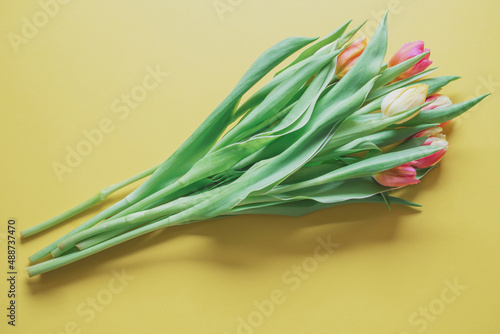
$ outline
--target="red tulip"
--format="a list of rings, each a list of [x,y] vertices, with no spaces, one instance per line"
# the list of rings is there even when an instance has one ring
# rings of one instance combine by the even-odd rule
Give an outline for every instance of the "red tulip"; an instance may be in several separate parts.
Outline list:
[[[448,96],[440,94],[433,94],[426,99],[425,103],[432,101],[429,105],[421,109],[424,110],[430,110],[442,107],[452,106],[452,102],[451,100]],[[451,122],[451,119],[450,121],[444,122],[440,125],[442,127]]]
[[[426,157],[410,162],[410,165],[416,168],[426,168],[434,165],[438,163],[447,151],[449,144],[446,139],[445,135],[440,134],[429,137],[422,145],[429,145],[440,146],[444,148]]]
[[[377,173],[373,176],[376,181],[380,184],[384,186],[391,187],[402,187],[408,185],[420,183],[416,176],[417,174],[415,168],[414,168],[408,164],[404,164],[394,168]]]
[[[421,131],[410,137],[411,138],[415,138],[427,136],[435,136],[441,133],[443,129],[441,127],[435,126],[437,127],[431,127],[427,129]]]

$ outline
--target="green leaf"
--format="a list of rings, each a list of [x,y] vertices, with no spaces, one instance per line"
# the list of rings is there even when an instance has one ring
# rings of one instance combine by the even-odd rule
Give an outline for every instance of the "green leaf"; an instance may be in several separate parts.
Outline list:
[[[400,88],[413,84],[420,83],[415,81],[430,74],[435,71],[437,67],[434,68],[431,68],[423,71],[410,77],[396,82],[386,86],[381,87],[372,91],[367,98],[367,102],[373,100],[381,96],[384,96],[393,91]]]
[[[425,123],[442,123],[451,120],[456,117],[462,114],[468,110],[476,105],[490,94],[486,94],[476,98],[460,103],[456,104],[446,107],[440,107],[433,109],[427,110],[423,110],[417,115],[403,124],[405,126],[410,126]]]
[[[308,80],[335,57],[336,53],[319,56],[314,56],[315,60],[310,62],[297,70],[293,75],[278,86],[266,97],[264,101],[248,114],[233,128],[214,146],[214,150],[235,142],[241,139],[241,135],[246,131],[252,128],[278,112],[299,90]]]
[[[331,113],[332,109],[335,108],[335,103],[344,99],[350,98],[353,94],[375,78],[378,74],[382,65],[387,49],[387,12],[372,38],[363,52],[353,66],[341,80],[326,94],[319,100],[317,108],[320,112]],[[335,115],[336,119],[341,119],[346,117],[350,114],[344,114],[340,113]]]
[[[376,173],[393,168],[398,166],[427,156],[440,150],[441,147],[429,146],[422,146],[397,152],[392,152],[380,155],[375,157],[367,158],[344,167],[335,170],[311,180],[301,182],[291,185],[278,186],[267,193],[269,195],[274,195],[299,189],[320,185],[325,183],[347,179],[367,176],[371,176]]]
[[[421,137],[413,138],[407,140],[393,148],[388,152],[396,152],[401,151],[412,148],[422,146],[425,141],[429,136],[425,136]]]
[[[309,163],[305,165],[295,172],[286,178],[281,184],[285,185],[286,184],[291,184],[303,181],[317,177],[338,168],[345,166],[345,164],[337,161],[330,162],[314,165],[309,165]]]
[[[339,47],[341,47],[351,39],[363,26],[366,22],[366,20],[359,25],[354,28],[350,31],[341,37],[339,37],[338,44]]]
[[[321,94],[334,77],[336,65],[336,61],[335,60],[326,66],[316,75],[303,94],[291,110],[284,118],[281,122],[268,131],[259,134],[256,138],[272,136],[281,136],[301,128],[308,122],[312,115],[315,106]],[[333,51],[334,57],[339,51]],[[334,50],[335,45],[333,47]]]
[[[405,119],[418,112],[422,106],[419,106],[390,117],[384,117],[380,114],[359,115],[351,116],[344,121],[341,126],[324,148],[323,151],[328,151],[340,147],[358,139],[364,136],[372,134]]]
[[[339,115],[344,114],[349,114],[358,109],[363,102],[366,96],[376,79],[375,77],[359,90],[348,98],[345,98],[335,103],[335,105],[329,113],[318,111],[315,108],[310,120],[304,128],[306,128],[312,131],[319,131],[324,128],[331,128],[336,123],[335,118]],[[245,168],[247,166],[259,161],[273,157],[279,154],[289,147],[296,139],[292,139],[288,135],[280,138],[243,160],[235,166],[235,169]],[[337,128],[340,123],[337,123]]]
[[[246,207],[236,207],[226,214],[229,215],[254,214],[282,215],[286,216],[299,217],[312,213],[316,211],[347,204],[366,203],[384,203],[383,199],[379,194],[371,197],[359,199],[349,200],[344,202],[328,203],[321,203],[310,200],[304,200],[293,202],[277,202],[273,204],[265,203],[260,205],[258,204],[251,204]],[[391,202],[393,204],[421,207],[420,205],[395,197],[390,196]]]
[[[311,163],[320,162],[329,162],[343,156],[356,153],[367,151],[370,156],[381,154],[382,150],[376,145],[371,141],[360,138],[359,140],[355,140],[329,152],[320,153],[314,157],[311,161]]]
[[[234,119],[239,117],[258,106],[269,94],[272,91],[278,86],[293,75],[297,70],[314,61],[316,61],[316,57],[309,57],[293,65],[288,67],[273,78],[255,93],[237,109],[234,113]],[[330,52],[325,48],[325,49],[319,51],[316,56],[326,55]]]
[[[380,147],[391,145],[406,139],[415,134],[431,127],[439,125],[438,123],[433,123],[429,124],[423,124],[415,126],[398,128],[396,129],[389,129],[378,132],[359,139],[364,139],[372,142],[376,145]]]
[[[293,201],[305,199],[308,199],[323,203],[329,203],[342,202],[353,199],[366,198],[386,191],[391,188],[383,186],[378,183],[371,177],[363,177],[359,178],[356,178],[330,182],[315,186],[302,188],[291,191],[267,196],[270,201],[275,201],[276,199],[284,201]],[[262,196],[266,199],[266,194]]]
[[[384,201],[387,206],[390,211],[391,209],[390,203],[391,205],[390,197],[387,192],[384,192],[380,193],[380,195]]]

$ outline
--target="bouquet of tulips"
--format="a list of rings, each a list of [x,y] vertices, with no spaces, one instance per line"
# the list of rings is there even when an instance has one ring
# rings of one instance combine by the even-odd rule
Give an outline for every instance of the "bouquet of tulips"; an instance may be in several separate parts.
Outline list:
[[[103,190],[85,202],[47,221],[22,232],[24,238],[61,222],[104,200],[109,194],[147,176],[151,177],[124,198],[30,257],[31,266],[27,268],[30,277],[55,269],[131,239],[165,227],[197,222],[218,217],[246,214],[271,214],[299,216],[321,209],[349,203],[377,202],[389,204],[417,205],[390,195],[391,190],[417,183],[442,158],[449,147],[441,126],[480,102],[484,96],[454,105],[447,96],[435,94],[444,86],[458,77],[452,76],[424,78],[436,69],[431,67],[430,54],[422,42],[407,43],[384,64],[388,35],[386,15],[369,42],[364,38],[350,42],[361,26],[348,31],[348,22],[321,40],[299,37],[285,39],[266,51],[255,61],[230,93],[178,150],[161,164]],[[302,48],[306,48],[290,64],[275,73],[274,77],[242,102],[244,94],[281,62]]]

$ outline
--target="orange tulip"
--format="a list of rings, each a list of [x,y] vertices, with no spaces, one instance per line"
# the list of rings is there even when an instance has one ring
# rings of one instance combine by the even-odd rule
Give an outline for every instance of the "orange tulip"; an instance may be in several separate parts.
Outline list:
[[[338,55],[337,59],[336,76],[341,79],[351,68],[367,46],[367,40],[366,36],[365,36],[355,41]]]

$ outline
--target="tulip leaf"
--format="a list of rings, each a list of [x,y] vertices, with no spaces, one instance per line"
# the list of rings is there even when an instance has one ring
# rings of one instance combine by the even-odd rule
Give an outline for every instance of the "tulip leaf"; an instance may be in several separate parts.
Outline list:
[[[314,62],[312,61],[300,68],[289,78],[275,88],[264,100],[264,101],[248,114],[233,128],[214,146],[214,150],[236,141],[241,137],[241,134],[257,125],[280,110],[299,90],[309,79],[334,58],[336,54],[333,53],[316,57]]]
[[[330,171],[341,167],[345,166],[345,164],[338,161],[332,161],[319,164],[309,165],[309,163],[305,165],[282,181],[281,184],[290,184],[299,182],[313,178],[325,174]]]
[[[415,134],[431,127],[439,125],[438,123],[432,123],[430,124],[423,124],[415,126],[398,128],[396,129],[387,129],[367,136],[359,139],[364,139],[368,140],[372,142],[376,145],[380,147],[391,145],[406,139]]]
[[[338,130],[324,148],[324,151],[332,150],[348,143],[361,137],[372,134],[405,119],[418,112],[422,106],[418,106],[393,116],[384,118],[381,114],[361,115],[352,116],[346,119]]]
[[[366,198],[350,200],[344,202],[332,203],[321,203],[310,200],[304,200],[292,202],[277,202],[272,205],[258,204],[251,204],[246,207],[237,207],[230,211],[227,215],[254,214],[279,215],[298,217],[303,216],[314,212],[320,210],[346,204],[367,203],[383,203],[384,201],[380,195],[374,195],[374,196]],[[391,197],[391,203],[394,204],[420,207],[420,205],[395,197]]]
[[[391,206],[390,203],[391,205],[390,197],[387,192],[381,192],[380,195],[382,198],[384,202],[387,206],[389,210],[391,210]]]
[[[336,124],[335,132],[342,123],[340,122],[335,122],[335,115],[342,114],[349,114],[358,109],[363,102],[367,94],[371,88],[376,78],[373,78],[359,90],[348,97],[350,98],[339,99],[335,104],[335,108],[332,109],[330,113],[319,112],[315,109],[309,121],[304,128],[309,129],[317,129],[316,130],[326,127],[330,128]],[[237,168],[244,168],[252,163],[273,157],[284,151],[295,139],[290,140],[290,136],[286,135],[271,143],[259,151],[246,158],[236,165]]]
[[[389,152],[396,152],[416,147],[422,146],[425,141],[429,136],[421,136],[423,137],[418,137],[409,139],[398,145],[390,150]]]
[[[378,74],[387,50],[387,14],[386,12],[375,33],[363,52],[352,67],[342,79],[326,94],[319,100],[317,108],[321,112],[331,114],[332,108],[335,108],[335,102],[348,98],[355,92],[359,90],[369,82],[378,79]],[[336,119],[343,119],[351,114],[336,113],[338,114],[332,114]]]
[[[298,101],[286,115],[283,120],[270,130],[262,133],[255,137],[263,137],[284,135],[302,127],[308,122],[313,112],[316,103],[321,94],[333,78],[335,73],[336,62],[335,60],[320,70],[314,78]],[[334,51],[334,55],[338,54],[338,51]]]
[[[314,61],[316,61],[317,58],[311,57],[297,63],[292,66],[287,67],[287,68],[274,77],[265,85],[261,88],[255,93],[237,109],[234,113],[234,117],[235,119],[258,106],[268,95],[272,91],[284,81],[292,76],[297,70]],[[328,50],[324,49],[317,53],[317,56],[324,55],[328,54]]]
[[[425,123],[440,123],[448,121],[460,115],[476,105],[490,94],[486,94],[470,100],[460,103],[445,107],[439,107],[434,109],[426,110],[422,110],[418,115],[404,123],[403,125],[407,126],[406,125],[410,126]]]
[[[293,191],[268,196],[268,198],[290,201],[308,199],[323,203],[330,203],[341,202],[352,199],[365,198],[388,190],[388,188],[379,184],[372,177],[363,177],[324,183],[320,185],[298,189]]]
[[[343,35],[343,36],[339,38],[338,45],[340,47],[344,45],[346,43],[363,27],[366,22],[366,20],[359,25],[354,28],[347,33]]]
[[[367,102],[373,100],[381,96],[384,96],[391,92],[395,90],[412,84],[417,84],[421,82],[414,82],[417,80],[428,75],[433,72],[438,68],[436,67],[422,71],[410,77],[396,82],[386,86],[381,87],[372,91],[367,98]]]
[[[342,156],[367,151],[369,156],[377,155],[382,153],[382,150],[376,145],[372,142],[368,140],[364,140],[364,138],[360,138],[359,140],[355,140],[329,152],[324,152],[326,153],[316,155],[311,161],[311,163],[318,162],[330,161],[335,160]]]
[[[267,196],[290,191],[297,189],[315,186],[330,182],[359,177],[370,176],[376,173],[387,170],[412,161],[423,158],[438,151],[443,148],[428,145],[413,148],[397,152],[392,152],[369,158],[360,161],[332,171],[316,178],[290,185],[279,186],[267,193]]]

